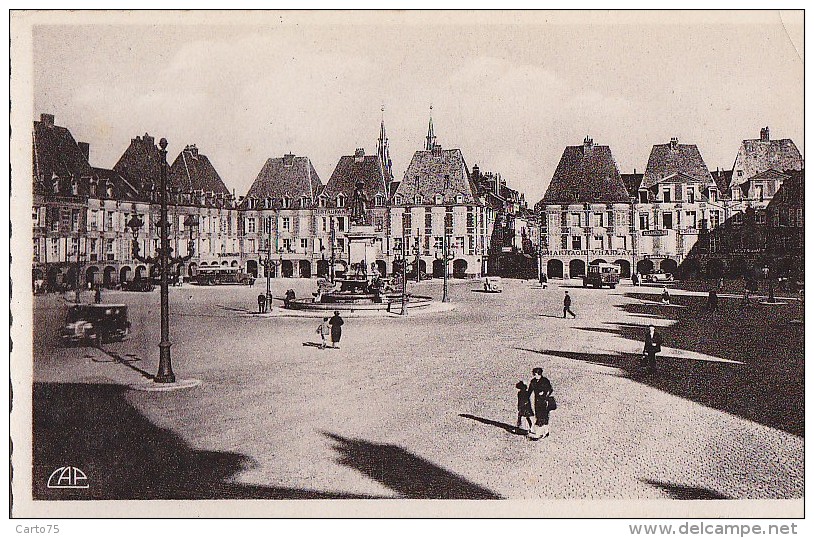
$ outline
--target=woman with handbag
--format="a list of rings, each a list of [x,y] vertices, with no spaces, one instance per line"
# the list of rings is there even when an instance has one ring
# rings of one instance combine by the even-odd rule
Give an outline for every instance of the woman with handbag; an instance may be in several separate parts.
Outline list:
[[[528,435],[529,440],[537,440],[549,436],[549,413],[552,409],[553,399],[551,395],[553,392],[553,388],[549,380],[543,376],[543,370],[539,367],[535,367],[532,371],[533,376],[529,384],[528,389],[530,396],[530,401],[533,397],[533,406],[535,418],[535,423]]]

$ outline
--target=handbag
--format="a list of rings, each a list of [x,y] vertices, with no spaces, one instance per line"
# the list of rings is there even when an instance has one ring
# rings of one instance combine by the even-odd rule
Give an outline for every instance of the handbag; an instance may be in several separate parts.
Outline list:
[[[547,410],[549,411],[556,410],[558,406],[556,401],[554,397],[552,396],[548,396],[547,401]]]

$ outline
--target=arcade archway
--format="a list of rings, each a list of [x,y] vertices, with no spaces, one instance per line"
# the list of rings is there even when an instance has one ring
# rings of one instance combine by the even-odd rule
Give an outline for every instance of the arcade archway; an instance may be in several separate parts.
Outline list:
[[[557,259],[552,259],[547,261],[546,268],[546,273],[548,278],[563,278],[564,274],[564,266],[562,261]]]
[[[453,261],[453,278],[465,278],[468,265],[466,260],[461,259],[457,259]]]
[[[569,273],[571,278],[575,278],[585,276],[586,271],[585,262],[580,259],[575,259],[570,261],[569,266]]]

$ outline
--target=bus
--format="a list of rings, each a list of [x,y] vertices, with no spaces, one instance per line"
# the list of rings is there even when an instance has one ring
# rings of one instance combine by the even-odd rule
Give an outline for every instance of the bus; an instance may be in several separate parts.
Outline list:
[[[583,287],[594,286],[592,287],[600,288],[606,285],[613,289],[620,282],[620,269],[617,265],[605,263],[601,263],[593,265],[589,265],[586,274],[583,278]]]
[[[251,284],[254,279],[251,275],[240,271],[238,267],[229,267],[224,266],[220,267],[202,267],[198,269],[198,274],[192,280],[193,283],[200,285],[217,285],[232,284],[247,285]]]

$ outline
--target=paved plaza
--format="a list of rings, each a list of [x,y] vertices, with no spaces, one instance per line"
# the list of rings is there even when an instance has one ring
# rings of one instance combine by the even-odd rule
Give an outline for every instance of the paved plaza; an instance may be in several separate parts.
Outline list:
[[[723,295],[718,313],[704,313],[705,293],[673,291],[673,306],[657,304],[659,289],[621,285],[614,290],[583,289],[577,281],[557,282],[542,290],[534,281],[505,280],[503,294],[482,294],[479,281],[454,281],[449,289],[454,310],[385,317],[358,316],[342,311],[346,321],[340,350],[318,350],[317,318],[249,315],[266,286],[261,279],[254,287],[184,287],[170,289],[173,367],[179,379],[201,379],[197,388],[161,393],[127,389],[158,369],[159,293],[105,292],[104,301],[128,303],[134,331],[127,341],[94,347],[61,347],[56,337],[66,302],[55,295],[34,298],[34,488],[38,498],[242,498],[683,499],[801,498],[803,494],[803,340],[802,307],[798,301],[743,307],[739,298]],[[559,408],[551,413],[551,437],[534,443],[512,431],[516,416],[515,382],[529,379],[534,366],[541,366],[553,385]],[[666,338],[657,374],[647,375],[638,369],[645,325],[655,324]],[[88,490],[45,490],[43,481],[60,464],[81,467],[92,485]],[[274,279],[275,310],[288,287],[302,297],[314,290],[314,280]],[[441,298],[441,281],[412,284],[410,291]],[[562,297],[567,288],[578,318],[562,320]]]

